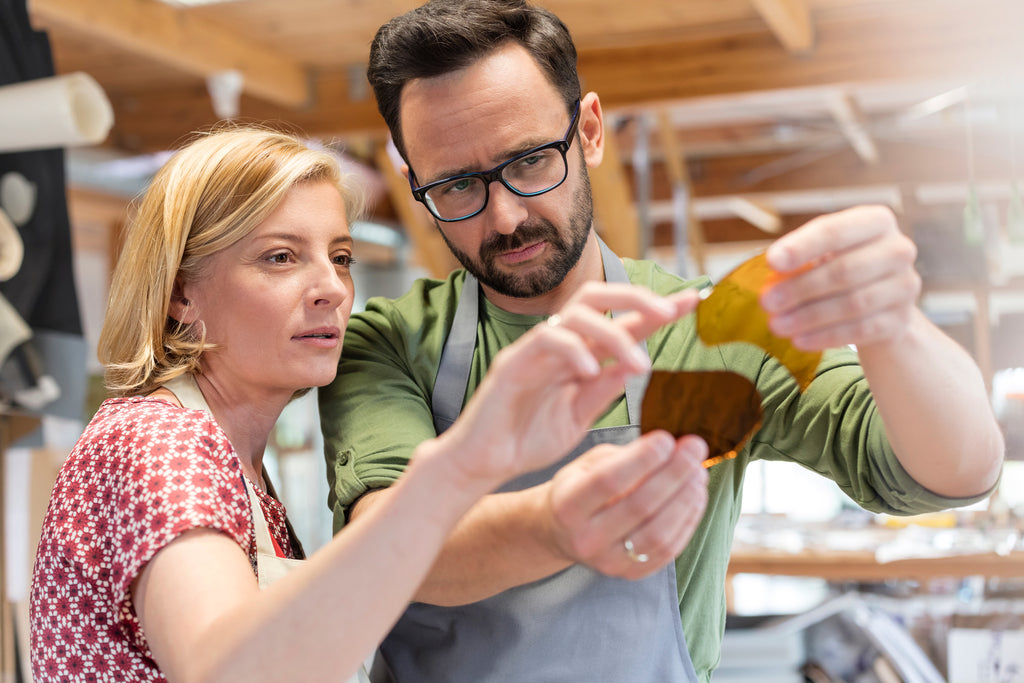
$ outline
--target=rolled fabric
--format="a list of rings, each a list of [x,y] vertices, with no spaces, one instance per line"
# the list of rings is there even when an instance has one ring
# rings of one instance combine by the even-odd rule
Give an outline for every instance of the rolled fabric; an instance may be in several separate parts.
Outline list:
[[[0,366],[4,365],[15,348],[32,338],[32,333],[29,327],[3,295],[0,295]]]
[[[24,254],[24,246],[19,232],[4,210],[0,207],[0,282],[8,280],[16,274],[21,266]]]
[[[100,85],[90,76],[82,72],[18,82],[0,87],[0,152],[9,152],[97,144],[104,140],[112,127],[114,119],[112,106]]]
[[[26,225],[34,213],[38,194],[36,186],[23,175],[15,170],[0,175],[0,206],[14,225],[19,226]]]

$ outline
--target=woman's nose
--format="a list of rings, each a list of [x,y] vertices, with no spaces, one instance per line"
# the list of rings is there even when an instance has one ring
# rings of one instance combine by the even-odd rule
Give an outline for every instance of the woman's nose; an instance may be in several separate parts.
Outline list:
[[[351,296],[353,288],[351,278],[346,271],[342,271],[329,259],[326,267],[319,267],[315,269],[315,281],[312,298],[314,306],[338,306]]]

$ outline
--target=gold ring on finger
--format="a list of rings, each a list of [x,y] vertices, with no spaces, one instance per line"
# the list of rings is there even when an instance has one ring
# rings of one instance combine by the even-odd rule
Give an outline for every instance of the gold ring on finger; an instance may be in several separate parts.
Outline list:
[[[639,563],[646,563],[649,559],[649,555],[642,553],[638,553],[632,540],[628,538],[624,540],[623,545],[626,553],[630,560]]]

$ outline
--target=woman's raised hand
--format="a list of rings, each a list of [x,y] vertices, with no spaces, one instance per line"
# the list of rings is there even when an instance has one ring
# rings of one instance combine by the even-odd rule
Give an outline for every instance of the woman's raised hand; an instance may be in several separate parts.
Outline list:
[[[697,291],[689,290],[667,297],[659,297],[645,287],[592,281],[580,289],[559,312],[498,353],[483,381],[455,424],[439,438],[450,443],[459,470],[469,479],[496,485],[522,472],[543,467],[570,451],[614,398],[622,394],[626,377],[649,370],[649,360],[637,343],[664,325],[693,311],[698,301]],[[613,318],[605,314],[612,310],[622,313]]]

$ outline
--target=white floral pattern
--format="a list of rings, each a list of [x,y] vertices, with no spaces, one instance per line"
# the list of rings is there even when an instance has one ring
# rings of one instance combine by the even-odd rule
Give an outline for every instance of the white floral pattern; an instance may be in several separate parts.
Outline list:
[[[36,682],[165,681],[154,661],[136,615],[130,593],[131,584],[154,554],[187,530],[204,526],[224,532],[246,550],[255,572],[256,554],[252,520],[240,463],[224,432],[207,413],[180,408],[163,400],[138,397],[105,401],[62,467],[54,487],[36,556],[30,608],[32,670]],[[292,557],[282,504],[259,491],[261,503],[275,541]]]

